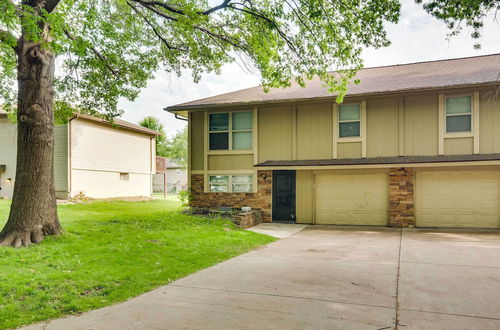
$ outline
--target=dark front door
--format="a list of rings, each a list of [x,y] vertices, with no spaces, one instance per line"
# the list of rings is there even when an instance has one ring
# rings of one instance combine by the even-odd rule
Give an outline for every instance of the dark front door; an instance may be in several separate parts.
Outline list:
[[[272,215],[273,221],[288,221],[295,222],[295,178],[296,173],[293,171],[279,170],[281,171],[273,171],[273,200]]]

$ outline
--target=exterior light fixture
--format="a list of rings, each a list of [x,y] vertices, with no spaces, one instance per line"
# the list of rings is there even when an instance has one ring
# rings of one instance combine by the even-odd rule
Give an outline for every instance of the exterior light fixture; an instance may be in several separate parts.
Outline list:
[[[6,181],[7,183],[11,183],[12,182],[12,178],[7,178]]]
[[[261,176],[263,180],[266,180],[267,176],[267,174],[263,173],[262,172]]]

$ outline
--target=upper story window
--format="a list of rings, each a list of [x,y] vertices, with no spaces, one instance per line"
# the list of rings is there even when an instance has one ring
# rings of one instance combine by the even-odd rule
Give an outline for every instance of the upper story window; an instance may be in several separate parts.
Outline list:
[[[252,112],[230,112],[228,113],[213,113],[209,114],[209,150],[252,150]]]
[[[360,122],[361,118],[360,111],[360,104],[348,104],[344,105],[339,105],[339,138],[350,137],[360,137]]]
[[[463,132],[472,132],[472,96],[458,96],[456,97],[446,97],[445,111],[446,117],[446,133]]]

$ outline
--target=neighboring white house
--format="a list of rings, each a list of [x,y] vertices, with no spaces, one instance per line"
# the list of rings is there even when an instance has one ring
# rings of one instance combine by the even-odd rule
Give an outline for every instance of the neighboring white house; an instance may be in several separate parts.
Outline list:
[[[169,159],[165,159],[166,161],[166,187],[167,193],[177,193],[182,190],[186,190],[188,182],[187,179],[187,171],[186,167],[184,167],[174,162]],[[164,186],[164,173],[159,173],[154,176],[154,192],[163,192]],[[156,158],[162,158],[161,156]]]
[[[69,120],[68,124],[55,126],[54,160],[55,170],[55,182],[57,197],[61,199],[71,198],[80,194],[93,198],[134,197],[139,196],[151,196],[153,175],[156,171],[155,154],[156,132],[132,123],[117,119],[110,123],[102,119],[87,115],[77,114]],[[0,197],[12,198],[16,164],[16,153],[17,125],[11,124],[5,113],[0,112]]]

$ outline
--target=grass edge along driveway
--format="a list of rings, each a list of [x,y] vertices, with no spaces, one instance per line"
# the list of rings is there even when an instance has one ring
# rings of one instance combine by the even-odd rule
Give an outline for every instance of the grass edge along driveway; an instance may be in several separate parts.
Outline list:
[[[60,219],[65,232],[63,236],[46,238],[40,245],[20,249],[0,248],[0,329],[17,327],[44,320],[82,312],[121,302],[197,271],[276,240],[268,236],[239,229],[226,220],[202,218],[181,214],[179,202],[168,200],[157,200],[144,202],[96,202],[59,206]],[[4,225],[8,215],[9,201],[0,201],[0,226]]]

